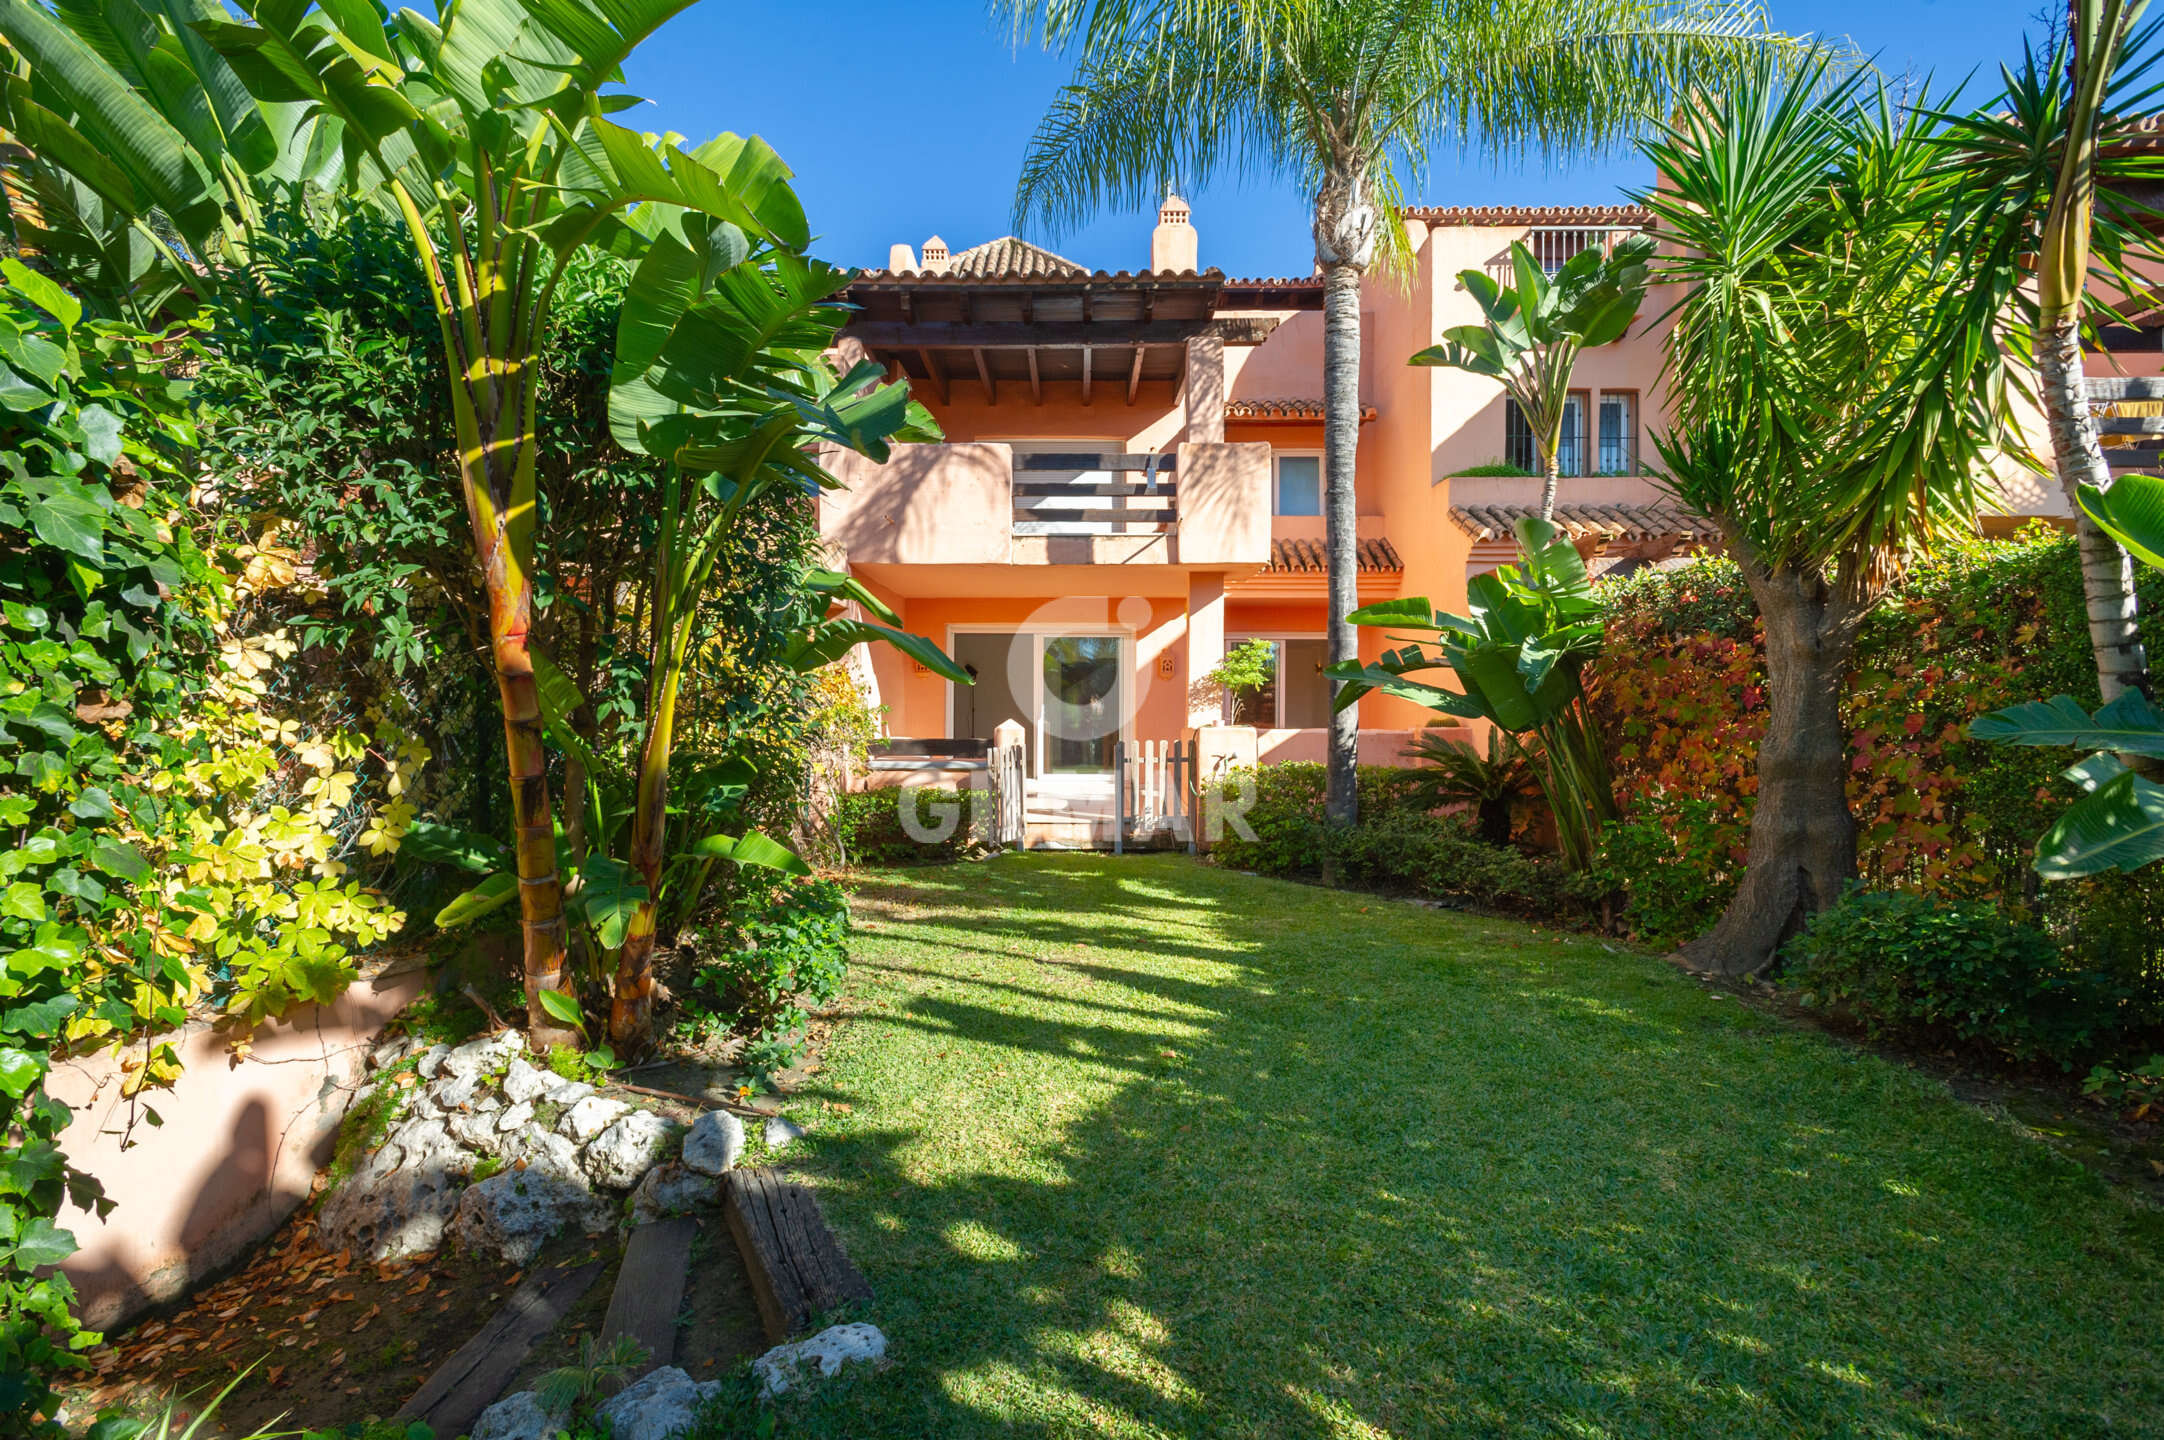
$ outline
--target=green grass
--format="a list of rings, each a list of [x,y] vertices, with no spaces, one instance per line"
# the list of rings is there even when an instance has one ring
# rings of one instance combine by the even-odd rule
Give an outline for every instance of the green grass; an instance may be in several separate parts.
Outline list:
[[[851,1020],[835,1033],[817,1094],[850,1108],[798,1103],[813,1132],[799,1166],[878,1293],[865,1315],[889,1333],[893,1366],[785,1406],[783,1435],[872,1436],[2119,1436],[2164,1434],[2164,1368],[2157,1353],[2164,1273],[2158,1226],[2081,1169],[1903,1069],[1754,1012],[1652,959],[1528,927],[1216,871],[1180,857],[1038,856],[875,876],[858,895]]]

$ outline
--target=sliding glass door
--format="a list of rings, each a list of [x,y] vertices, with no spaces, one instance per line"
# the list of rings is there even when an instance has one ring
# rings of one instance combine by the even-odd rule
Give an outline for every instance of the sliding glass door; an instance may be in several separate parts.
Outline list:
[[[1114,635],[1046,636],[1042,640],[1044,767],[1047,773],[1097,773],[1111,770],[1122,718],[1122,642]]]

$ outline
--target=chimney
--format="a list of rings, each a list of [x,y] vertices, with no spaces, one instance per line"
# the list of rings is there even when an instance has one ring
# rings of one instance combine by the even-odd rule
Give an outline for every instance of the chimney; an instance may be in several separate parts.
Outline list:
[[[1195,272],[1198,268],[1198,234],[1191,223],[1188,203],[1176,194],[1168,191],[1151,242],[1151,267],[1153,271]]]
[[[924,241],[922,270],[928,273],[942,274],[948,269],[949,250],[943,239],[936,235]]]
[[[890,253],[887,269],[894,273],[912,272],[918,268],[915,254],[911,246],[905,243],[890,245]]]

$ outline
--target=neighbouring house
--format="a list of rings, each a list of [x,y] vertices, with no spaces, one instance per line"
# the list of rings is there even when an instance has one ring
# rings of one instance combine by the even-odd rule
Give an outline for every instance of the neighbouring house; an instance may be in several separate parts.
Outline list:
[[[1019,727],[1032,819],[1096,822],[1109,814],[1114,749],[1203,738],[1262,762],[1322,759],[1327,715],[1321,453],[1322,289],[1318,277],[1236,278],[1206,267],[1187,204],[1172,196],[1160,212],[1145,270],[1096,272],[1012,236],[952,252],[940,237],[893,248],[887,269],[861,274],[846,296],[858,310],[840,345],[905,377],[944,429],[945,443],[900,447],[884,466],[844,453],[832,461],[846,487],[821,500],[821,531],[839,563],[978,677],[957,687],[883,647],[858,656],[857,673],[885,714],[875,780],[948,785],[978,770],[1001,722]],[[1495,382],[1452,370],[1409,366],[1407,357],[1479,312],[1457,277],[1468,268],[1508,269],[1511,242],[1524,240],[1546,268],[1648,225],[1645,210],[1609,207],[1407,209],[1411,272],[1365,285],[1357,487],[1361,600],[1417,595],[1462,610],[1467,576],[1512,558],[1511,521],[1538,508],[1537,460],[1528,428]],[[1582,356],[1562,450],[1560,519],[1601,572],[1656,562],[1718,540],[1711,524],[1670,502],[1645,472],[1649,433],[1666,423],[1660,332],[1671,298],[1656,289],[1630,334]],[[1360,701],[1362,761],[1393,764],[1430,713],[1387,696]],[[1274,645],[1276,680],[1262,692],[1223,696],[1207,680],[1231,646],[1255,638]],[[2007,466],[2008,514],[2065,514],[2053,483]],[[1387,637],[1362,630],[1363,654],[1379,653]]]

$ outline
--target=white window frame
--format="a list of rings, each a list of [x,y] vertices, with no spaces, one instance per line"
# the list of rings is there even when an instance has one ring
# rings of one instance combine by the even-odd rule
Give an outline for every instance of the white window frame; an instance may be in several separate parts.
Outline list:
[[[1284,668],[1286,652],[1284,646],[1287,641],[1328,641],[1326,632],[1300,631],[1228,631],[1225,638],[1225,656],[1240,644],[1256,639],[1276,642],[1272,729],[1285,729],[1286,690]],[[1234,696],[1228,691],[1221,698],[1221,717],[1226,725],[1234,724]]]
[[[1044,641],[1049,637],[1110,635],[1119,639],[1121,723],[1116,738],[1124,742],[1134,741],[1137,631],[1132,627],[1111,623],[1065,623],[1048,626],[1043,623],[986,623],[960,622],[945,626],[944,647],[952,656],[958,634],[1004,634],[1030,637],[1032,652],[1031,673],[1035,677],[1030,702],[1030,753],[1027,758],[1029,779],[1044,779],[1047,773],[1044,764],[1044,724],[1045,702],[1043,681]],[[953,738],[957,721],[955,683],[942,680],[945,691],[945,727],[947,738]]]
[[[1283,509],[1281,492],[1282,478],[1280,461],[1285,458],[1312,458],[1316,461],[1317,477],[1317,509],[1312,515],[1297,515],[1288,518],[1319,518],[1323,515],[1325,503],[1326,478],[1323,472],[1323,451],[1319,449],[1272,449],[1272,517],[1288,515]],[[1265,635],[1252,638],[1272,638]]]

